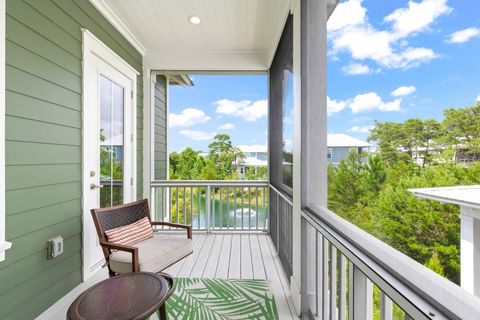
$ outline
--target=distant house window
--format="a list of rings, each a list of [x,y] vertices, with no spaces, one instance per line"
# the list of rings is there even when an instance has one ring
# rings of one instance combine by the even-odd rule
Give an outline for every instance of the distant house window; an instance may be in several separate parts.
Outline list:
[[[257,159],[262,161],[266,161],[267,159],[267,154],[263,152],[259,153],[257,153]]]
[[[333,149],[331,148],[327,148],[327,159],[331,160],[333,155]]]

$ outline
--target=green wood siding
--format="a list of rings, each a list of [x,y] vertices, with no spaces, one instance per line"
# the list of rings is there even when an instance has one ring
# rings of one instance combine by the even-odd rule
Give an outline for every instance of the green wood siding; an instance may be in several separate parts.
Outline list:
[[[128,42],[94,7],[88,0],[7,0],[6,35],[6,238],[14,244],[6,253],[6,260],[0,264],[0,319],[33,319],[81,282],[82,273],[81,197],[82,193],[82,37],[81,27],[90,31],[138,71],[142,73],[142,57]],[[137,196],[142,197],[143,145],[143,83],[141,74],[137,80]],[[63,235],[65,243],[64,254],[55,259],[47,260],[47,240],[56,235]]]
[[[155,87],[154,120],[154,176],[156,180],[165,180],[167,177],[167,147],[166,149],[167,141],[167,103],[166,80],[165,76],[158,75],[156,81]]]

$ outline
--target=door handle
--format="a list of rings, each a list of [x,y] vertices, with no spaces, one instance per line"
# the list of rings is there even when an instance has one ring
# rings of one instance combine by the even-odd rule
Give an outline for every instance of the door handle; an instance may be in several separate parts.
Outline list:
[[[93,183],[91,184],[90,185],[90,190],[99,189],[103,188],[105,186],[101,185],[97,185]]]

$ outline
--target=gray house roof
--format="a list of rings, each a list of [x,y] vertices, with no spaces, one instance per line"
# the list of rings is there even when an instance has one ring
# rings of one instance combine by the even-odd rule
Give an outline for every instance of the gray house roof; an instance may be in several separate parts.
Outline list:
[[[329,148],[334,147],[371,147],[371,145],[370,144],[366,142],[347,135],[345,134],[328,134],[327,137],[327,145]]]

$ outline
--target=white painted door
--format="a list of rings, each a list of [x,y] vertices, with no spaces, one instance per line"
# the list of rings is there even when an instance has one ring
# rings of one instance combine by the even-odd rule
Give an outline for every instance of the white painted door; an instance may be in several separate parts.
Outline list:
[[[86,279],[101,267],[104,262],[104,258],[90,211],[93,208],[100,208],[113,206],[134,200],[135,190],[134,186],[135,158],[134,150],[135,106],[133,97],[135,80],[126,75],[104,59],[99,58],[96,54],[87,59],[88,65],[84,65],[85,75],[84,87],[85,93],[84,99],[83,166],[83,195],[84,225],[83,229],[84,247],[84,279]]]

